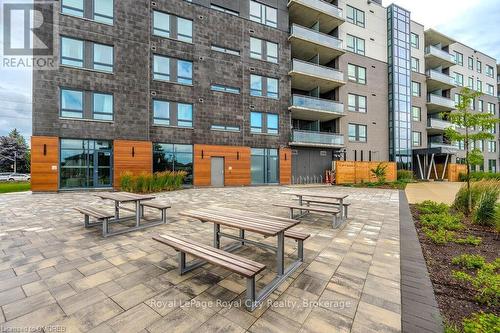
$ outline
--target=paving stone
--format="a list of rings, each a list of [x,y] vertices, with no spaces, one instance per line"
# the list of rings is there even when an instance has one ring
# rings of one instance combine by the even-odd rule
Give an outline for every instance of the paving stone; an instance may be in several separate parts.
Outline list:
[[[204,323],[197,329],[201,332],[217,332],[238,333],[244,333],[245,329],[233,322],[218,314],[215,314],[214,316]]]
[[[80,291],[95,287],[110,281],[115,280],[123,275],[122,271],[115,267],[109,269],[87,276],[77,280],[74,280],[71,284],[76,291]]]
[[[31,272],[33,273],[28,273],[23,275],[17,276],[3,280],[0,284],[0,291],[4,291],[9,289],[27,284],[38,280],[41,278],[35,273],[37,272]]]
[[[78,294],[63,299],[58,302],[66,314],[69,315],[76,312],[81,309],[88,306],[101,301],[107,298],[105,294],[97,288],[93,288],[82,292],[76,293]]]
[[[96,262],[90,263],[89,264],[77,267],[77,268],[83,275],[88,276],[99,272],[112,267],[114,266],[108,261],[106,260],[101,260]]]
[[[2,307],[6,320],[9,321],[15,318],[29,313],[33,311],[56,302],[52,295],[47,291],[28,297],[19,300],[8,304],[3,306]]]
[[[143,303],[141,303],[135,307],[130,309],[111,319],[107,323],[111,328],[115,332],[138,332],[149,326],[161,317],[153,310],[149,307]],[[162,330],[160,325],[161,332],[167,331],[164,326]],[[148,331],[153,332],[152,329]]]
[[[2,306],[16,301],[25,298],[26,296],[22,289],[20,287],[16,287],[2,292],[0,292],[0,306]]]
[[[52,304],[41,308],[40,308],[22,316],[10,321],[6,322],[2,324],[2,329],[7,331],[10,329],[12,330],[27,329],[34,327],[43,327],[63,317],[64,313],[60,307],[56,304]]]
[[[352,319],[339,315],[332,315],[331,311],[319,307],[312,310],[302,328],[301,332],[314,333],[350,333],[352,324]]]
[[[113,296],[112,299],[124,309],[127,310],[150,298],[157,293],[154,289],[149,288],[142,284],[140,284],[124,291]]]
[[[286,332],[288,333],[299,332],[300,328],[300,324],[272,310],[268,310],[250,327],[249,332],[256,333],[279,333]]]

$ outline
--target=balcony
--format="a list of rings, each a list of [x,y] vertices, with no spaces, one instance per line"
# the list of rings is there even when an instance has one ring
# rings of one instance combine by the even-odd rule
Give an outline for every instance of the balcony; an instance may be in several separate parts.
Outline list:
[[[310,27],[319,22],[321,32],[328,33],[340,25],[345,22],[342,11],[343,10],[328,2],[320,0],[290,0],[288,3],[290,22],[297,23],[306,27]]]
[[[440,67],[440,66],[444,69],[448,68],[456,64],[454,56],[443,50],[437,47],[431,45],[431,46],[426,47],[425,52],[425,60],[426,68],[430,69]]]
[[[298,146],[321,147],[340,147],[344,145],[344,136],[340,134],[334,133],[319,132],[298,130],[293,129],[292,134],[292,142],[290,142],[290,146]]]
[[[454,100],[434,94],[428,94],[428,98],[427,103],[428,114],[438,113],[442,112],[451,111],[455,109],[455,104]]]
[[[345,84],[344,73],[330,67],[327,67],[312,63],[296,59],[292,59],[292,69],[289,74],[292,78],[292,88],[308,91],[319,87],[321,92],[325,93]]]
[[[297,95],[293,95],[291,105],[289,109],[292,113],[292,119],[310,120],[329,121],[340,117],[344,115],[344,107],[343,103],[331,100],[323,99],[309,96]]]
[[[429,148],[441,148],[443,152],[447,151],[454,152],[458,151],[459,149],[457,145],[449,144],[450,143],[436,142],[430,142],[429,144]]]
[[[425,44],[426,46],[433,45],[440,45],[444,47],[448,46],[457,42],[453,39],[445,35],[438,31],[431,28],[432,29],[428,29],[424,32],[425,38]]]
[[[338,39],[335,37],[312,29],[306,28],[296,24],[292,24],[291,31],[289,39],[292,47],[292,57],[300,59],[310,59],[319,54],[320,64],[324,65],[328,63],[339,56],[345,53],[342,40]]]
[[[438,134],[442,134],[447,127],[455,128],[457,127],[453,124],[447,121],[439,119],[433,118],[428,118],[427,127],[427,133],[430,135]]]
[[[427,91],[433,91],[441,89],[445,90],[457,87],[456,86],[454,78],[448,75],[436,70],[429,70],[426,72],[427,78]]]

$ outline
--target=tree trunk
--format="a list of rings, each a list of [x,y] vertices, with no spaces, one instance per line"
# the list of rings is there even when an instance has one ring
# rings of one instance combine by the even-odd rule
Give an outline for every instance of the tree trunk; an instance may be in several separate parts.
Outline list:
[[[465,143],[464,141],[466,153],[467,173],[467,215],[470,215],[472,211],[472,198],[470,188],[470,171],[469,150],[469,140],[467,122],[464,123],[466,123],[465,130]]]

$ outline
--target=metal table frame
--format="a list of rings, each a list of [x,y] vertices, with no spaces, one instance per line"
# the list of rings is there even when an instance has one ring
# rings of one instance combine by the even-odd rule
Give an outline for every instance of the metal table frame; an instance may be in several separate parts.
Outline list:
[[[338,195],[318,194],[295,192],[284,192],[284,194],[288,194],[297,196],[298,200],[300,206],[303,206],[303,197],[321,198],[326,199],[330,199],[337,200],[340,208],[340,218],[343,223],[346,219],[344,204],[344,200],[349,196],[347,195]],[[308,214],[307,212],[303,213],[302,210],[297,218],[299,218]]]

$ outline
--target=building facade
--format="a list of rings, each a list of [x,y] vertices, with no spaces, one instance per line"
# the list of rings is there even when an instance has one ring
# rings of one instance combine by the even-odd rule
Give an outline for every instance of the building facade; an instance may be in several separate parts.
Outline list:
[[[55,46],[59,56],[58,70],[33,70],[32,187],[34,191],[51,191],[80,188],[118,187],[121,173],[128,171],[136,173],[184,169],[188,174],[187,183],[199,186],[278,184],[321,181],[334,160],[373,161],[396,161],[401,168],[416,167],[412,151],[450,145],[442,135],[446,119],[442,119],[442,111],[451,111],[460,85],[466,86],[472,77],[474,87],[487,93],[476,109],[498,113],[496,60],[412,21],[409,11],[394,5],[383,7],[380,1],[344,0],[333,1],[309,0],[191,0],[123,1],[103,0],[55,1],[57,20]],[[498,143],[482,143],[485,153],[485,169],[498,170]],[[455,156],[460,157],[460,146],[453,146]],[[473,57],[474,68],[468,67],[468,57]]]

